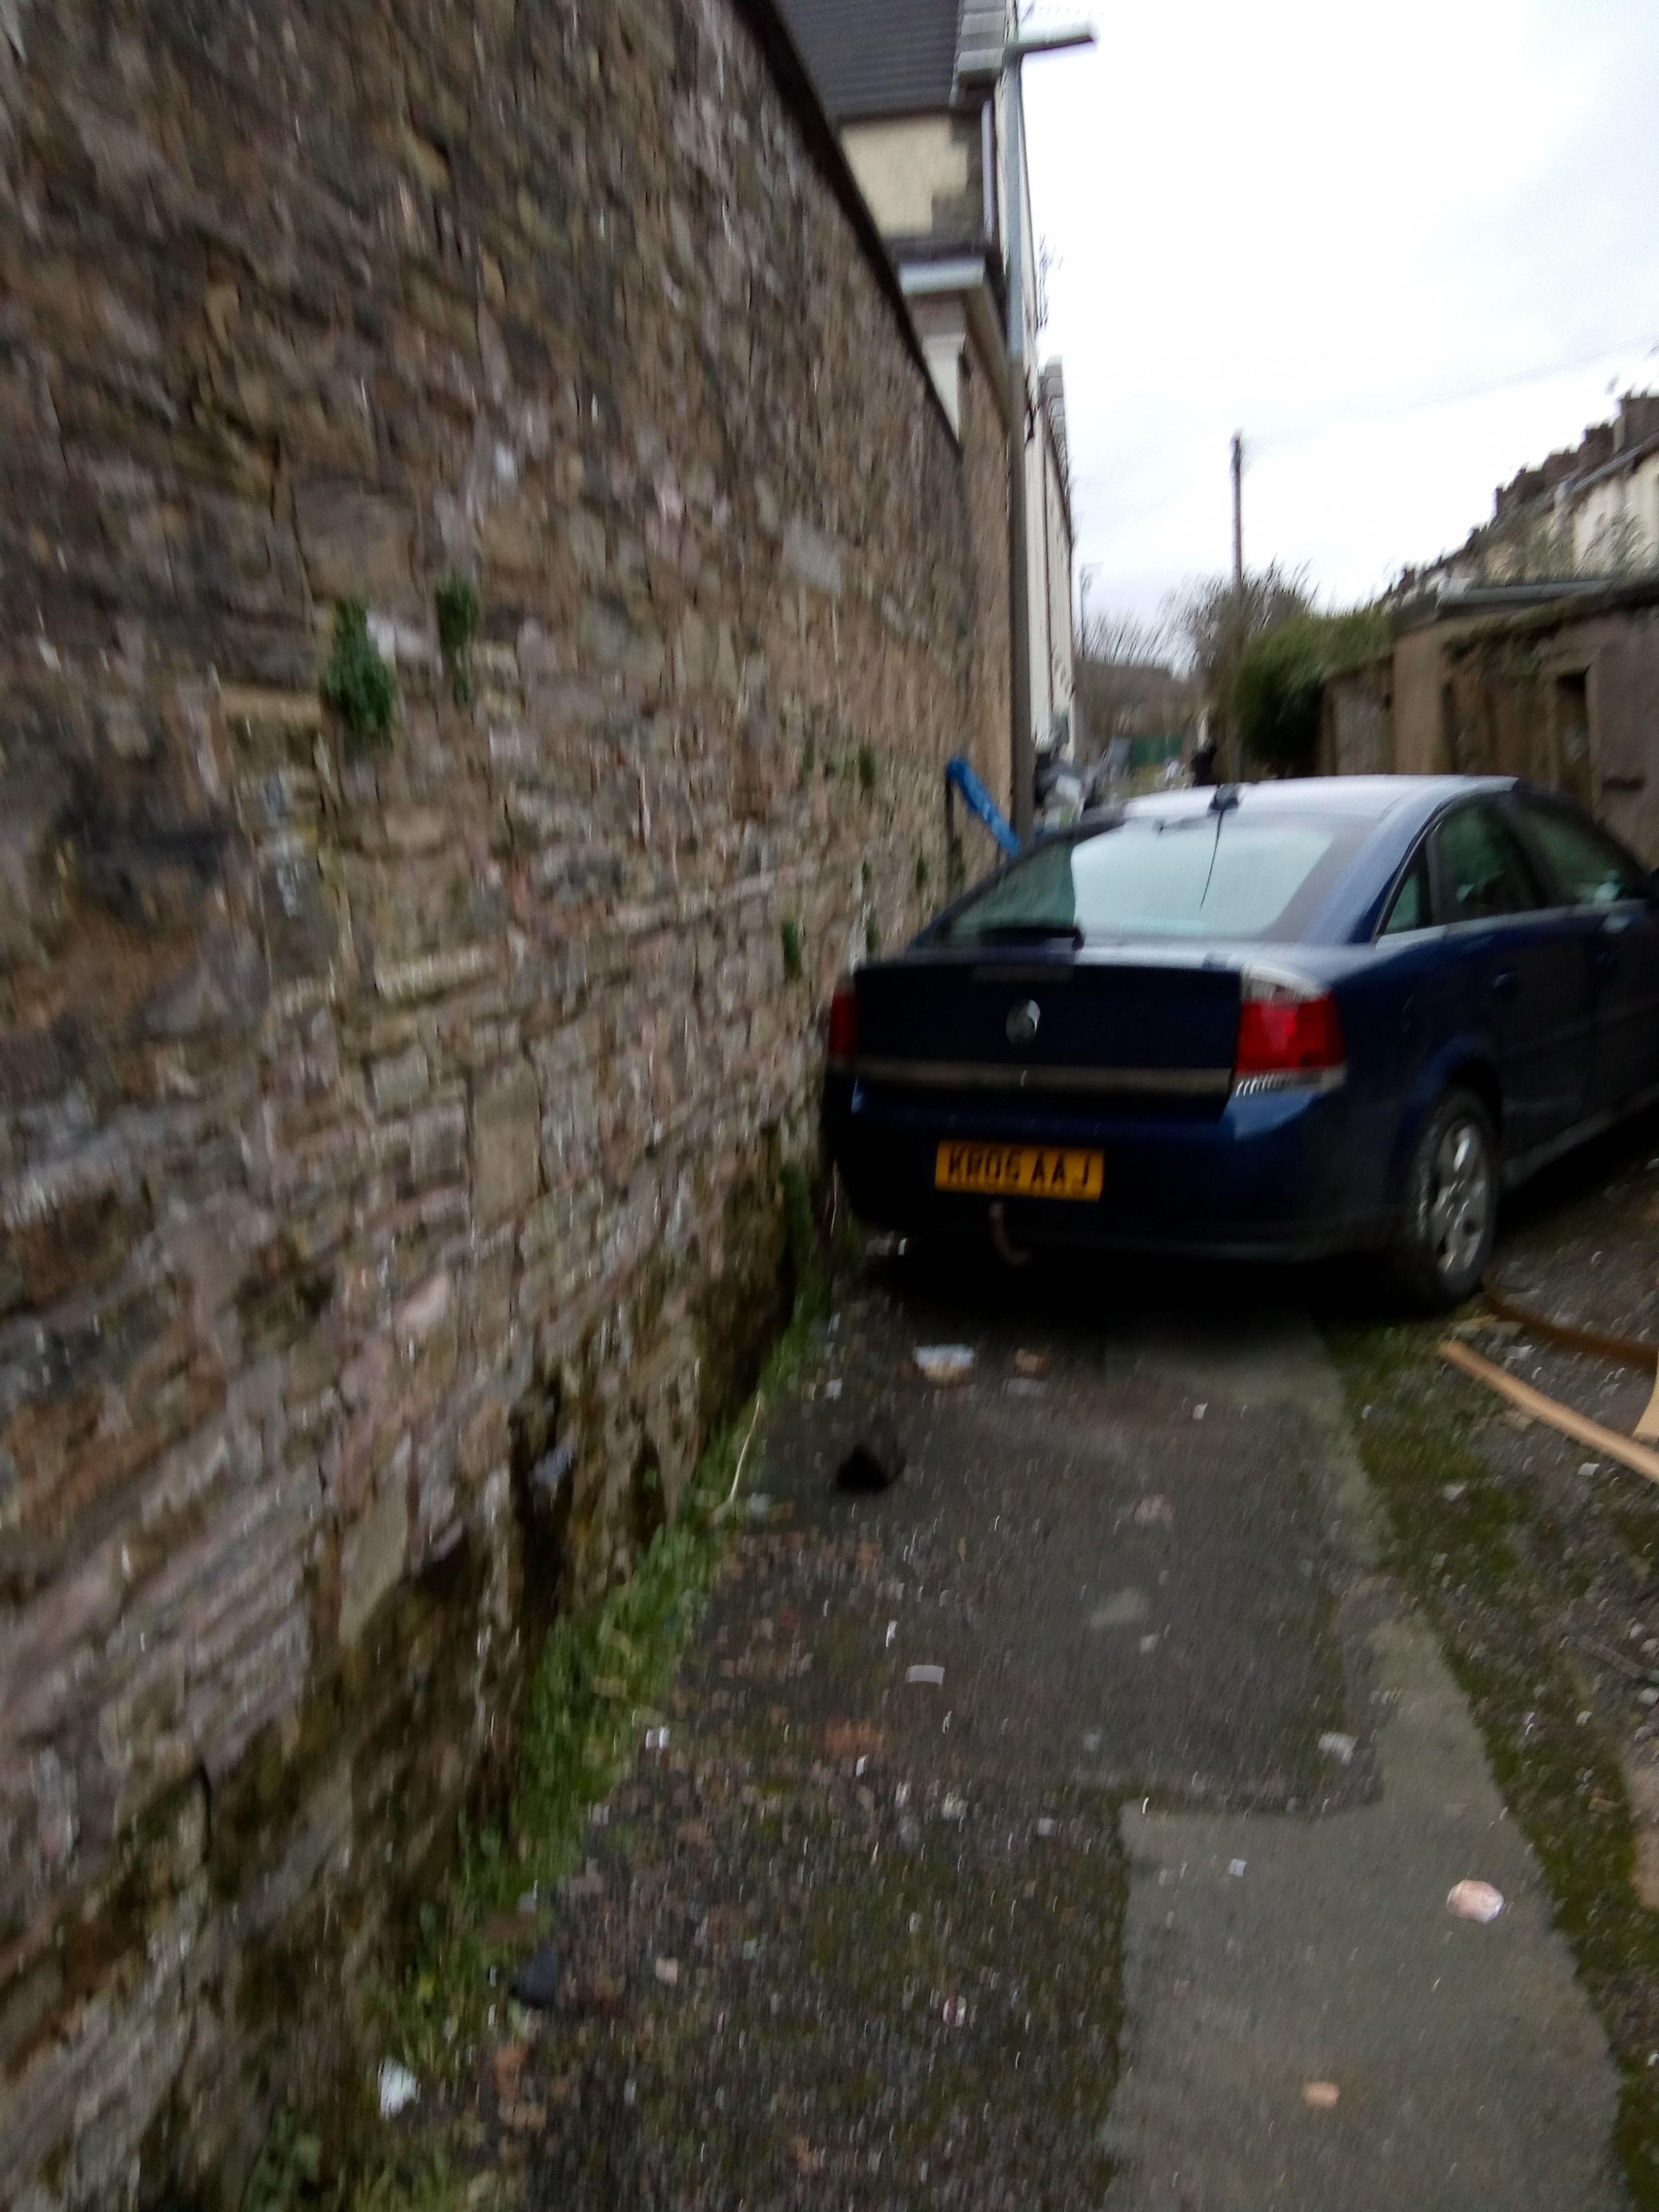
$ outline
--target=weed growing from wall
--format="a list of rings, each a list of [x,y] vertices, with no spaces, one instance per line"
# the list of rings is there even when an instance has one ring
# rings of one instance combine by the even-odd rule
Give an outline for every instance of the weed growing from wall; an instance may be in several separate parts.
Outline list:
[[[877,781],[877,758],[873,746],[866,741],[860,744],[856,758],[857,776],[860,789],[866,793],[873,792]]]
[[[452,694],[458,707],[469,705],[475,694],[470,664],[470,648],[481,627],[482,611],[478,592],[469,580],[453,571],[441,580],[434,597],[441,647],[451,680]]]
[[[786,979],[791,981],[799,981],[804,974],[804,936],[801,923],[792,917],[782,923],[781,935],[783,964]]]
[[[866,957],[873,958],[878,954],[880,947],[880,932],[877,920],[872,916],[866,919],[865,929],[865,947]]]
[[[322,697],[339,714],[346,732],[348,751],[359,757],[387,750],[398,709],[398,690],[394,676],[369,635],[365,603],[349,598],[336,608],[331,653],[321,680]]]
[[[918,895],[925,894],[928,884],[930,872],[928,861],[926,854],[919,852],[916,858],[915,870],[915,883]]]

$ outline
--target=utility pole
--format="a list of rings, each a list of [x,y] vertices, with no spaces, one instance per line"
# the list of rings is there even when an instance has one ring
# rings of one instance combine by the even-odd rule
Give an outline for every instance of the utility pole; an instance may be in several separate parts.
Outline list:
[[[1026,475],[1026,428],[1030,404],[1025,349],[1024,290],[1024,173],[1021,66],[1026,57],[1095,45],[1092,27],[1079,26],[1009,38],[1001,46],[963,57],[958,73],[963,82],[1000,83],[1002,88],[1006,314],[1009,379],[1008,455],[1012,758],[1013,827],[1023,846],[1031,837],[1034,815],[1035,738],[1031,710],[1030,581]]]
[[[1243,574],[1242,517],[1242,483],[1243,457],[1243,433],[1235,433],[1231,441],[1231,471],[1233,515],[1233,578],[1236,595],[1242,593]]]

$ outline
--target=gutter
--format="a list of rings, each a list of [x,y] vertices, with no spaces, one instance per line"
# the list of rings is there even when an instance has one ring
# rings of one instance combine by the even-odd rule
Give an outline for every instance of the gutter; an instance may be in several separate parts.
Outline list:
[[[1006,428],[1009,416],[1010,387],[1006,349],[989,270],[983,256],[966,255],[946,259],[901,262],[898,278],[907,301],[939,298],[962,298],[979,354],[987,366],[1000,416]]]

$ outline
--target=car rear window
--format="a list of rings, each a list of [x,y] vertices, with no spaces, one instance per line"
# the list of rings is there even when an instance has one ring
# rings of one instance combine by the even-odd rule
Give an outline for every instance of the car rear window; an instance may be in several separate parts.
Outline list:
[[[1350,818],[1248,815],[1231,810],[1169,817],[1144,816],[1044,846],[1012,865],[953,916],[939,933],[945,942],[969,943],[1079,933],[1085,940],[1158,937],[1292,941],[1370,830]]]

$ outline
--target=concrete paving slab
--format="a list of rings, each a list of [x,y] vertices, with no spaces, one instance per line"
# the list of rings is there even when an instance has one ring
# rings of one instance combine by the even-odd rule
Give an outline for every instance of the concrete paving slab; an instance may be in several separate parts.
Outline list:
[[[1397,1618],[1372,1630],[1380,1793],[1373,1804],[1317,1819],[1124,1810],[1122,1832],[1132,1869],[1126,1939],[1126,2031],[1108,2141],[1119,2166],[1106,2212],[1304,2212],[1340,2204],[1345,2212],[1457,2212],[1500,2205],[1508,2212],[1603,2212],[1629,2202],[1610,2160],[1617,2079],[1525,1840],[1506,1814],[1468,1708],[1426,1629]],[[1362,1561],[1374,1553],[1373,1512],[1342,1425],[1336,1383],[1310,1331],[1281,1322],[1217,1358],[1190,1338],[1143,1338],[1137,1356],[1173,1375],[1200,1368],[1216,1394],[1300,1402],[1325,1443],[1332,1504]],[[1504,1911],[1486,1927],[1453,1917],[1445,1902],[1452,1884],[1469,1876],[1493,1883],[1504,1895]],[[1305,2101],[1310,2082],[1334,2085],[1338,2100],[1323,2110]]]

